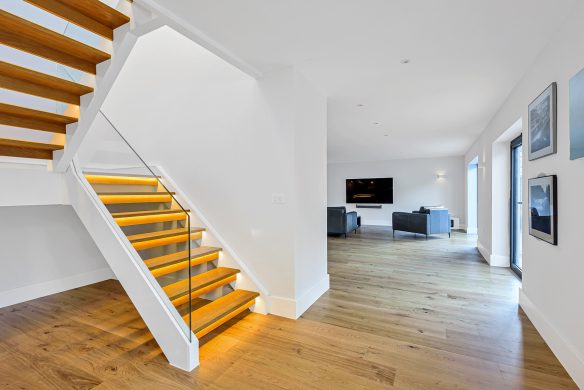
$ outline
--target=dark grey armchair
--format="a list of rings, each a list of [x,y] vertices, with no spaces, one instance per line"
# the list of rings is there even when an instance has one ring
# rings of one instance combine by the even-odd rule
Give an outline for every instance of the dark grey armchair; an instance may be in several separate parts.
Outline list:
[[[436,234],[443,234],[447,233],[450,238],[451,232],[451,225],[449,213],[447,209],[427,209],[422,207],[419,211],[415,211],[411,213],[401,212],[394,212],[392,215],[392,221],[393,235],[395,238],[395,231],[401,231],[422,234],[426,236]]]
[[[358,216],[355,211],[349,212],[346,211],[346,207],[327,207],[327,230],[328,234],[338,234],[340,235],[345,234],[345,238],[348,233],[355,231],[360,227],[358,223]]]

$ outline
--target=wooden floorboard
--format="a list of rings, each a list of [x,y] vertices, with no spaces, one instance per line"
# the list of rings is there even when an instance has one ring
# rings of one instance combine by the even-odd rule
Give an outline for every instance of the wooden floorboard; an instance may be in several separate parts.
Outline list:
[[[452,239],[437,237],[428,239],[400,233],[394,241],[388,228],[364,227],[360,233],[345,238],[329,238],[329,270],[332,287],[298,321],[256,314],[242,314],[201,339],[200,367],[188,374],[170,366],[119,284],[109,281],[0,309],[0,388],[51,389],[170,389],[186,388],[232,389],[525,389],[578,389],[517,304],[519,282],[509,270],[489,267],[477,252],[474,239],[456,232]]]

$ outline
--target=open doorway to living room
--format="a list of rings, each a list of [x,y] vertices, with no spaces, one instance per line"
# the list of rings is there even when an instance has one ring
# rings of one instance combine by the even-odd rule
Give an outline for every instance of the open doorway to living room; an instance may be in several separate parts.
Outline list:
[[[467,169],[467,223],[466,232],[470,235],[476,235],[478,232],[478,156],[469,162]]]

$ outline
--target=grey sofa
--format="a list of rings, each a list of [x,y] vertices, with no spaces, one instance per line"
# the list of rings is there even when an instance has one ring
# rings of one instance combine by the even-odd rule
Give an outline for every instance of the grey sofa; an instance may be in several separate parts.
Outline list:
[[[327,230],[328,234],[345,235],[350,232],[355,231],[360,227],[358,223],[358,216],[355,211],[349,212],[346,211],[346,207],[327,207]]]
[[[446,234],[451,235],[451,225],[449,213],[447,209],[439,208],[434,209],[421,207],[419,211],[415,211],[411,213],[401,212],[394,212],[392,215],[393,236],[395,237],[395,231],[401,231],[422,234],[428,238],[428,235],[439,234]]]

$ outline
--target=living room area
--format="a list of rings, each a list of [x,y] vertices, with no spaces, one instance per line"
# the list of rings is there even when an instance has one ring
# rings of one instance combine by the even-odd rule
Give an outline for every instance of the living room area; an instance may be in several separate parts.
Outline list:
[[[361,226],[372,226],[391,227],[388,232],[390,238],[449,238],[452,232],[465,232],[466,225],[465,184],[464,157],[442,157],[438,158],[417,158],[370,162],[337,163],[328,162],[328,234],[334,235],[356,234]],[[470,239],[477,238],[472,234]]]
[[[302,317],[354,331],[361,340],[373,334],[379,337],[373,342],[384,347],[374,348],[367,358],[374,356],[376,362],[403,361],[397,367],[403,375],[401,383],[406,388],[529,388],[537,389],[577,388],[559,359],[556,351],[550,348],[526,312],[518,307],[523,282],[508,266],[494,264],[487,252],[486,257],[478,236],[478,182],[485,167],[474,160],[466,165],[466,157],[408,158],[368,162],[328,162],[328,264],[331,290]],[[499,180],[510,181],[509,170]],[[499,226],[500,230],[509,232],[509,226]],[[384,378],[389,384],[393,377],[389,374]],[[404,362],[412,362],[414,369]]]

